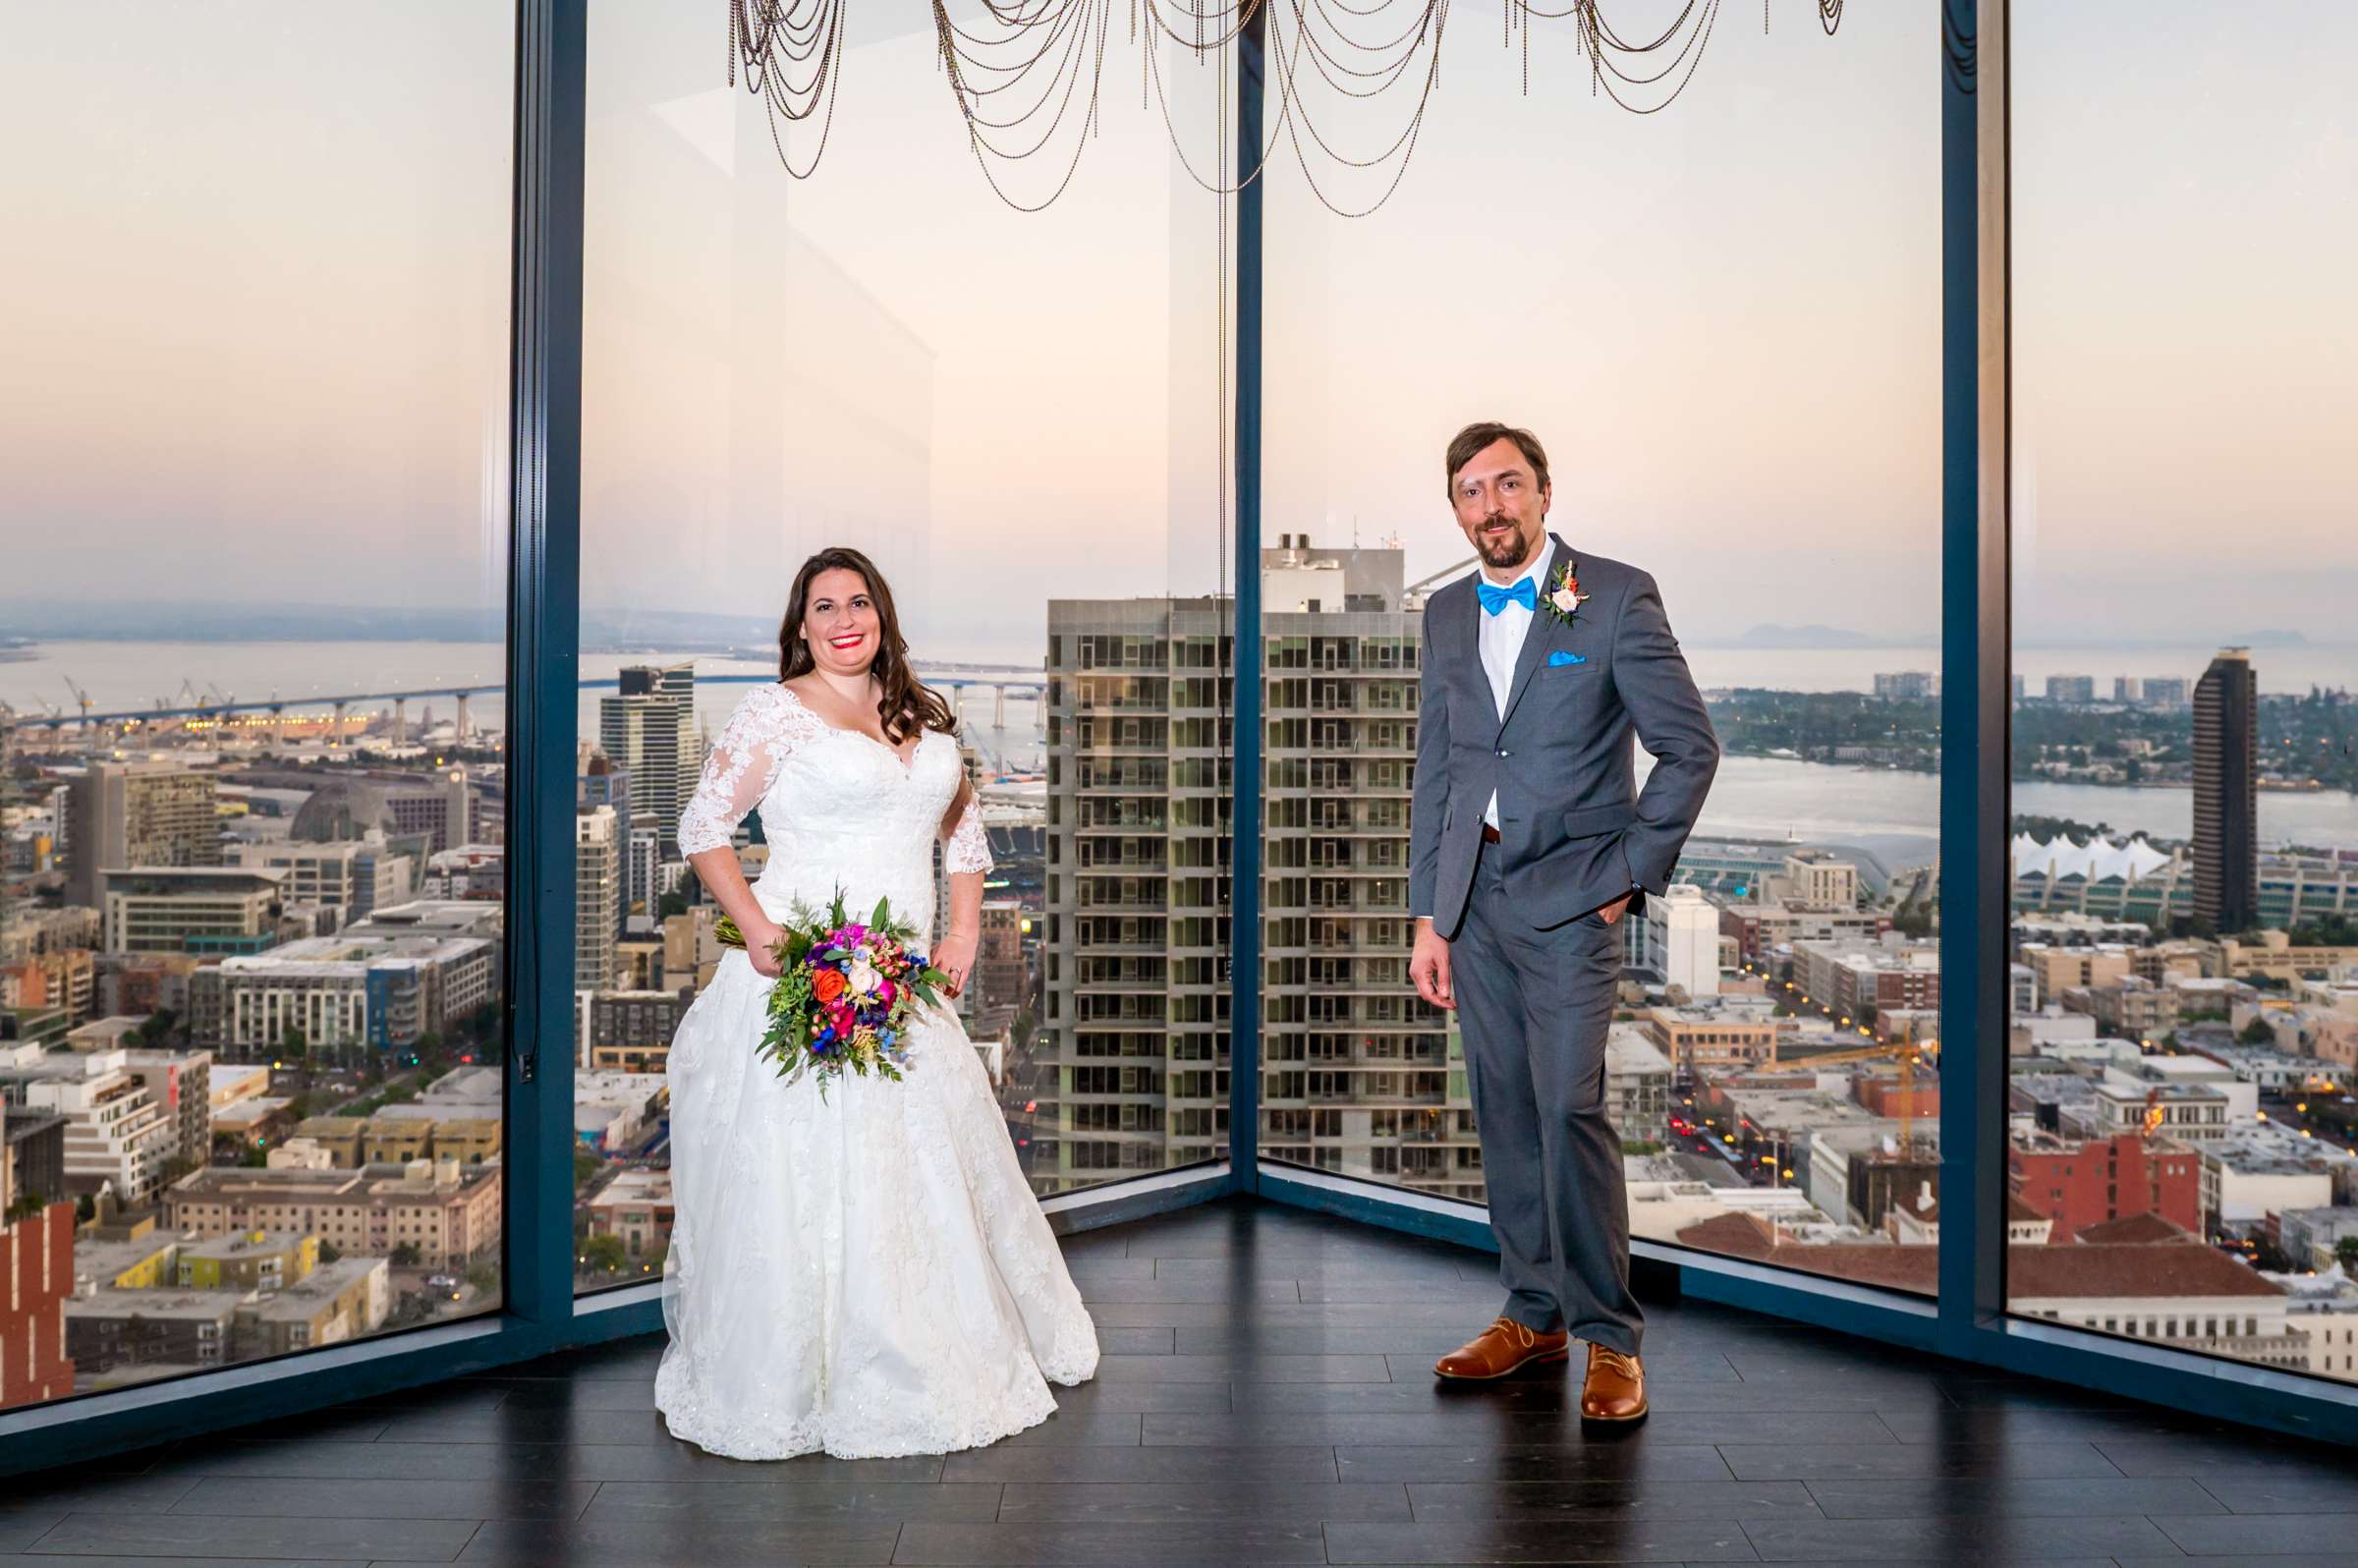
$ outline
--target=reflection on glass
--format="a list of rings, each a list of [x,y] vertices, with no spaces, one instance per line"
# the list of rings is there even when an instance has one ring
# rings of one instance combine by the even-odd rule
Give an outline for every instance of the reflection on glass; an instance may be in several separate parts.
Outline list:
[[[21,9],[0,73],[0,130],[44,154],[8,163],[10,371],[0,386],[0,1407],[127,1386],[497,1309],[502,1232],[505,444],[513,16],[452,4],[245,5],[229,29],[214,9],[137,3],[97,29],[69,9]]]
[[[2282,1369],[2358,1379],[2358,1103],[2346,1093],[2358,1052],[2358,654],[2347,643],[2347,585],[2356,569],[2340,451],[2358,405],[2346,375],[2358,329],[2344,283],[2358,250],[2348,204],[2317,198],[2358,180],[2358,124],[2334,65],[2358,48],[2358,15],[2322,2],[2279,11],[2304,43],[2287,57],[2192,3],[2016,9],[2013,59],[2014,738],[2009,1307],[2018,1314]]]
[[[1033,1188],[1044,1196],[1219,1152],[1224,990],[1224,700],[1212,700],[1218,587],[1216,209],[1173,162],[1160,116],[1106,115],[1074,186],[1045,213],[1013,212],[981,177],[923,13],[848,18],[845,116],[812,180],[786,175],[759,101],[728,86],[714,19],[669,9],[598,4],[590,21],[587,240],[577,1256],[583,1289],[659,1277],[671,1223],[665,1063],[679,1017],[713,973],[717,911],[682,861],[676,823],[711,738],[751,684],[777,678],[779,623],[796,570],[814,550],[838,542],[865,551],[888,578],[920,678],[955,702],[993,855],[975,975],[960,1001]],[[1185,100],[1208,146],[1214,73],[1188,71]],[[750,877],[771,853],[749,815],[737,839]]]
[[[1444,493],[1443,444],[1465,422],[1491,418],[1534,428],[1552,459],[1555,528],[1570,543],[1634,563],[1656,576],[1726,755],[1670,894],[1632,923],[1602,1089],[1622,1143],[1634,1235],[1929,1293],[1937,1221],[1937,953],[1938,223],[1937,97],[1923,84],[1938,12],[1930,2],[1847,14],[1836,39],[1802,28],[1722,39],[1734,52],[1663,115],[1637,118],[1590,100],[1568,31],[1534,23],[1528,97],[1521,51],[1488,47],[1478,24],[1451,44],[1447,104],[1425,123],[1407,179],[1378,215],[1352,223],[1328,215],[1289,164],[1275,170],[1268,204],[1264,618],[1268,680],[1263,1154],[1275,1159],[1480,1204],[1485,1174],[1458,1035],[1408,983],[1407,848],[1426,594],[1473,569]]]

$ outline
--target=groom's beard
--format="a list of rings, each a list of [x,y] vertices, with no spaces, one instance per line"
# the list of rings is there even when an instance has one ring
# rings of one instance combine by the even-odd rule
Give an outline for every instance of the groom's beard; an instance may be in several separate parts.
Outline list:
[[[1517,532],[1509,532],[1492,539],[1486,536],[1478,538],[1477,547],[1485,565],[1494,570],[1504,570],[1525,565],[1532,552],[1531,544]],[[1504,519],[1493,518],[1485,520],[1486,528]]]

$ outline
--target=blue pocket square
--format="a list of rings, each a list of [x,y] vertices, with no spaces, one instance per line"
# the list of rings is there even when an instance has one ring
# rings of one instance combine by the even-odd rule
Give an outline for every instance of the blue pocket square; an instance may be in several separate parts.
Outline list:
[[[1586,663],[1586,656],[1561,650],[1551,650],[1548,656],[1548,666],[1552,668]]]

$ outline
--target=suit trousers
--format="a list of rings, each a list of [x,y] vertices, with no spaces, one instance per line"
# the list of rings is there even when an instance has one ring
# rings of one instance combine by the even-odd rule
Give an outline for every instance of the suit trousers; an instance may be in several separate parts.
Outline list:
[[[1500,1279],[1509,1296],[1502,1315],[1538,1331],[1567,1328],[1574,1337],[1638,1355],[1644,1316],[1629,1289],[1629,1221],[1620,1141],[1605,1112],[1605,1048],[1622,962],[1624,928],[1592,913],[1545,931],[1531,928],[1508,907],[1497,846],[1485,842],[1479,851],[1466,917],[1451,949],[1451,977],[1483,1156],[1490,1222],[1500,1249]]]

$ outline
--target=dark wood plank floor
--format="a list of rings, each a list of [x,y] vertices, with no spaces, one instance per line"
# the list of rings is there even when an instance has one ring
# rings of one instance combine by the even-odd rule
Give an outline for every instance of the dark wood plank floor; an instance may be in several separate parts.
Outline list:
[[[1475,1388],[1435,1384],[1430,1362],[1485,1323],[1500,1304],[1491,1259],[1293,1210],[1223,1204],[1071,1239],[1066,1250],[1098,1322],[1105,1356],[1095,1383],[1065,1392],[1056,1418],[996,1447],[936,1458],[747,1464],[714,1459],[667,1436],[649,1397],[660,1338],[636,1340],[273,1426],[6,1483],[0,1497],[0,1564],[70,1554],[100,1561],[564,1564],[1119,1564],[1754,1562],[2149,1564],[2197,1558],[2358,1567],[2358,1456],[1970,1370],[1704,1305],[1656,1303],[1647,1341],[1655,1415],[1638,1430],[1601,1436],[1582,1430],[1571,1377],[1556,1374]]]

